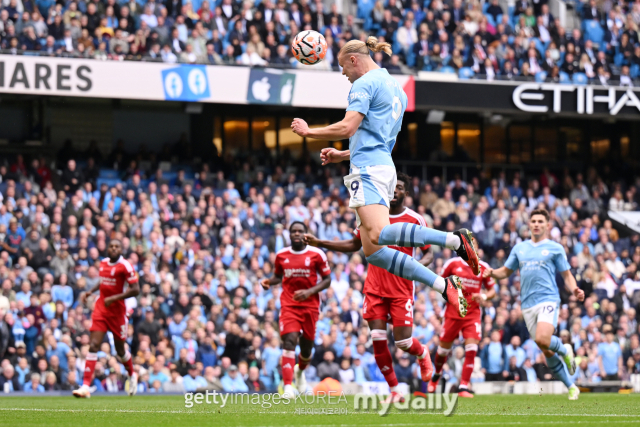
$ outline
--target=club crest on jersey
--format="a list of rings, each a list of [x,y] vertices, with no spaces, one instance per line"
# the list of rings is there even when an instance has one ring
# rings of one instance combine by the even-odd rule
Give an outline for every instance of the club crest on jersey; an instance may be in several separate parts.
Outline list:
[[[114,266],[111,270],[111,271],[110,275],[113,276],[115,275],[116,269]]]
[[[546,256],[549,254],[549,251],[545,249],[546,250],[542,250],[541,253],[541,255]]]
[[[308,266],[306,267],[310,266],[311,261],[310,257],[306,257],[305,262],[305,266]]]

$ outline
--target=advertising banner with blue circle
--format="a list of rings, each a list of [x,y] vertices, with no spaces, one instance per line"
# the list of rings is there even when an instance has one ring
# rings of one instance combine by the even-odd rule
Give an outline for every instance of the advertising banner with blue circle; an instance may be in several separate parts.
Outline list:
[[[198,101],[210,97],[210,92],[206,66],[200,65],[183,65],[178,67],[165,70],[162,71],[162,78],[165,97],[166,100],[181,101]]]

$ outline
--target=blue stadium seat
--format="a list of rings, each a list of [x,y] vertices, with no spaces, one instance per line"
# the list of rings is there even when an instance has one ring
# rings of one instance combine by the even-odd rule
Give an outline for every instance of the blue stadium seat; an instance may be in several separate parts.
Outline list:
[[[113,187],[120,183],[122,183],[122,181],[118,179],[98,178],[96,182],[98,189],[103,184],[107,184],[109,188]]]
[[[574,73],[573,76],[573,83],[577,85],[586,85],[588,82],[588,77],[583,73]]]
[[[464,67],[459,69],[459,78],[464,80],[471,79],[475,74],[472,68],[466,67]]]
[[[630,68],[630,77],[634,79],[637,78],[640,72],[640,65],[636,64],[632,64]]]
[[[119,173],[117,170],[111,169],[100,169],[99,176],[99,178],[110,179],[118,179],[119,177]]]
[[[623,64],[624,58],[624,54],[622,53],[616,53],[614,56],[614,64],[619,67],[621,67]]]
[[[501,23],[503,18],[503,14],[499,14],[499,16],[498,14],[495,20],[497,25],[498,24]]]
[[[541,71],[535,74],[535,81],[538,82],[544,82],[547,76],[547,72],[543,71]]]
[[[560,79],[560,83],[566,84],[570,84],[571,82],[570,76],[565,72],[561,71],[560,71],[559,75]]]
[[[440,70],[440,72],[452,74],[455,74],[456,72],[456,71],[453,67],[449,66],[443,66]]]
[[[493,17],[492,15],[486,14],[484,16],[486,19],[488,24],[494,27],[496,26],[496,22]]]
[[[584,22],[583,27],[584,25],[585,40],[591,40],[597,48],[603,41],[604,35],[604,31],[598,21],[594,20],[591,20]]]

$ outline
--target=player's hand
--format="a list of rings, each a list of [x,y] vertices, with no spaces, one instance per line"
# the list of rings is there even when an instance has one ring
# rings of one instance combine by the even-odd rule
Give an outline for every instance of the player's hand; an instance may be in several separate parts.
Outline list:
[[[260,283],[263,289],[265,290],[269,290],[270,286],[270,280],[265,278],[266,279],[261,280]]]
[[[481,305],[483,304],[484,300],[482,297],[483,296],[479,293],[475,293],[471,295],[472,299],[477,303]]]
[[[485,268],[482,274],[482,277],[486,279],[487,278],[491,277],[491,276],[493,273],[493,269],[491,268]]]
[[[573,292],[574,296],[580,301],[584,301],[585,297],[584,291],[579,288],[575,288]]]
[[[299,135],[304,137],[308,135],[309,133],[309,129],[308,125],[305,120],[298,118],[294,118],[294,119],[291,125],[293,132]]]
[[[86,305],[88,294],[88,292],[82,292],[80,295],[80,301],[81,305]]]
[[[295,290],[293,297],[294,301],[303,301],[310,297],[312,293],[308,290],[297,290],[296,292]]]
[[[319,240],[312,234],[307,234],[309,233],[305,234],[304,235],[304,242],[309,245],[311,246],[318,247]]]
[[[320,158],[322,162],[322,166],[332,163],[337,163],[342,162],[343,158],[341,154],[342,152],[332,147],[328,147],[323,149],[322,149],[320,154]]]
[[[108,307],[116,300],[112,297],[108,297],[104,299],[104,303],[105,307]]]

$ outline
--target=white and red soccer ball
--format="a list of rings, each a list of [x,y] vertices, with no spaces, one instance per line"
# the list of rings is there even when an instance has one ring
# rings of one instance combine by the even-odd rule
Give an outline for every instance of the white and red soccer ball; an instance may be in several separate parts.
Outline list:
[[[291,48],[294,57],[301,63],[307,65],[313,65],[322,61],[326,55],[327,49],[327,44],[323,35],[315,31],[308,30],[298,33],[293,40]]]

